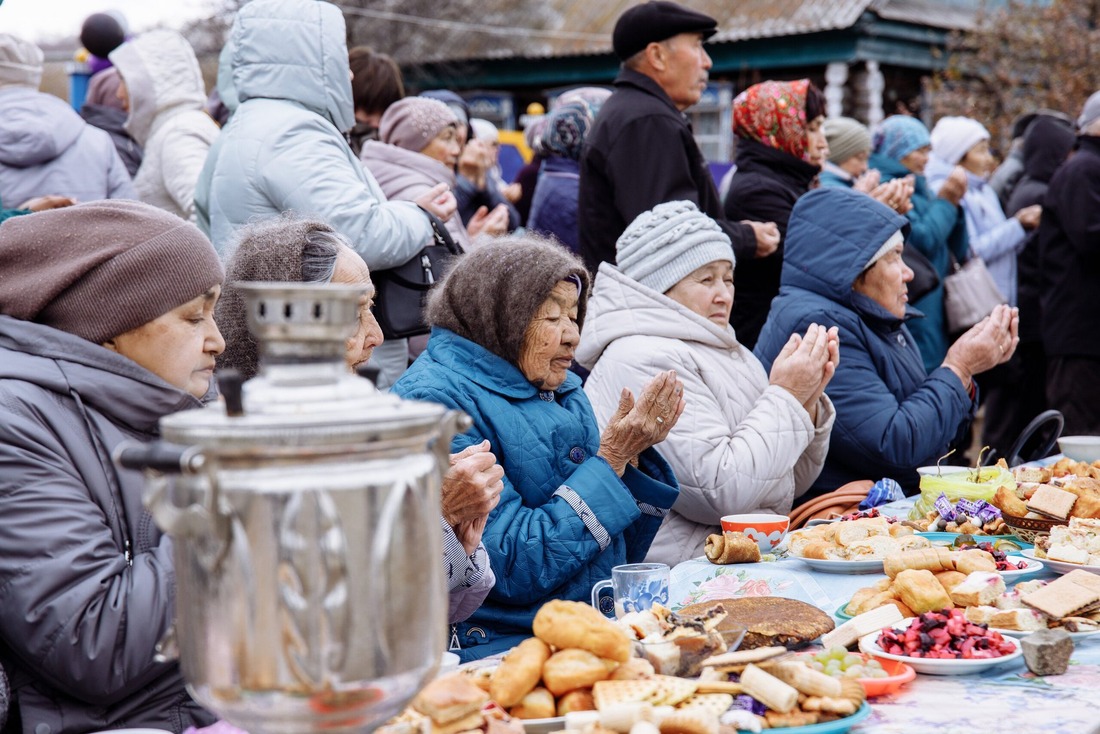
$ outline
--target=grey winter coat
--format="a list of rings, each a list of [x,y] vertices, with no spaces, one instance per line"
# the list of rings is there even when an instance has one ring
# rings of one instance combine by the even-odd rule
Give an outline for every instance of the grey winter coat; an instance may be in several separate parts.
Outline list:
[[[63,99],[26,87],[0,88],[0,181],[0,198],[10,206],[17,206],[34,197],[46,195],[68,196],[83,202],[112,198],[132,199],[137,198],[128,171],[120,158],[108,133],[87,123]]]
[[[253,218],[274,216],[288,210],[323,219],[346,237],[372,270],[394,267],[408,261],[430,241],[432,234],[428,218],[412,202],[388,202],[374,178],[362,167],[341,134],[353,126],[354,118],[343,17],[336,5],[312,0],[254,0],[240,10],[231,33],[233,82],[240,104],[210,151],[194,194],[198,225],[208,233],[219,252],[225,252],[235,230]]]
[[[155,439],[159,417],[181,410],[199,407],[201,403],[124,357],[75,336],[41,325],[0,315],[0,524],[0,663],[9,673],[25,734],[70,734],[120,727],[156,727],[176,732],[214,720],[187,695],[177,664],[154,662],[154,647],[173,619],[174,583],[170,540],[156,529],[141,502],[143,483],[140,473],[114,468],[109,454],[122,441]]]

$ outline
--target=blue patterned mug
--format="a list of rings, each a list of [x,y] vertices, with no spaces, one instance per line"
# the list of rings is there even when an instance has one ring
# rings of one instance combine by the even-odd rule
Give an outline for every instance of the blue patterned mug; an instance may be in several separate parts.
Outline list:
[[[612,570],[612,579],[597,582],[592,588],[592,604],[606,616],[620,618],[627,613],[649,609],[655,602],[667,606],[669,598],[669,566],[662,563],[637,563],[615,566]],[[601,593],[610,588],[611,593]]]

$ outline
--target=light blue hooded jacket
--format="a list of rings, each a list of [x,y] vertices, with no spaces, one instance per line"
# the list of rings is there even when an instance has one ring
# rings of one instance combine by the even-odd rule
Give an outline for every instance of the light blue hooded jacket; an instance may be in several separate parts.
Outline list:
[[[336,6],[315,0],[253,0],[240,11],[230,32],[232,79],[240,104],[208,155],[195,195],[198,222],[222,254],[232,241],[234,231],[254,218],[272,216],[290,210],[302,215],[320,217],[346,237],[372,270],[394,267],[407,261],[431,240],[429,218],[412,202],[387,202],[377,182],[361,166],[341,134],[355,124],[343,15]]]

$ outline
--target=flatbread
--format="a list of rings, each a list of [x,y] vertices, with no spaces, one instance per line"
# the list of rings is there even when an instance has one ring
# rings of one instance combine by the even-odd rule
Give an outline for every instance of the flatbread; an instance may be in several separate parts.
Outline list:
[[[834,629],[835,623],[829,615],[807,603],[796,600],[779,597],[746,597],[737,599],[721,599],[690,605],[679,611],[680,616],[690,618],[706,615],[712,607],[721,604],[728,615],[717,625],[720,631],[735,630],[743,627],[747,632],[740,646],[741,650],[780,645],[789,648],[799,647]]]

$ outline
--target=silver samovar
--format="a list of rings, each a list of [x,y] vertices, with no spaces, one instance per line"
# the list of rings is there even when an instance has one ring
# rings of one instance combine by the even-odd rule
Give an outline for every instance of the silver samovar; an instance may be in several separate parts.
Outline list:
[[[122,465],[146,470],[148,505],[158,526],[173,537],[176,586],[175,644],[190,691],[198,703],[252,734],[370,731],[400,711],[436,670],[446,643],[446,598],[439,527],[441,481],[454,431],[468,427],[468,417],[438,405],[404,400],[378,392],[369,380],[349,373],[344,362],[345,339],[357,318],[360,287],[268,283],[243,284],[251,328],[261,347],[259,376],[245,383],[220,379],[224,402],[162,418],[162,442],[124,447],[116,458]]]

